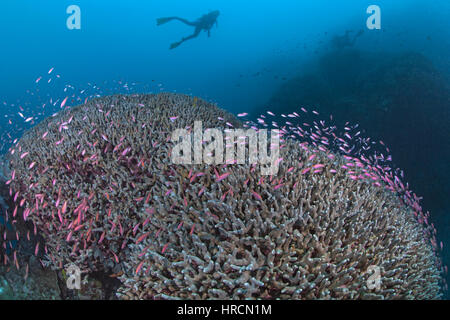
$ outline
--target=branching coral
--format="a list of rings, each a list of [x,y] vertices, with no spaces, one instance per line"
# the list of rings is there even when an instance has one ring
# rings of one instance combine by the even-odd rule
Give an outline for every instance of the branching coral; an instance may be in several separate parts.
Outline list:
[[[84,105],[66,110],[36,126],[23,137],[11,152],[10,161],[13,176],[9,181],[16,205],[13,213],[33,222],[45,238],[46,263],[56,268],[63,268],[73,263],[88,272],[96,270],[121,274],[122,286],[116,294],[123,299],[186,299],[272,298],[293,299],[422,298],[431,299],[440,297],[440,265],[432,244],[433,232],[415,216],[424,216],[380,183],[376,173],[358,160],[307,147],[287,137],[281,150],[282,161],[277,175],[265,177],[251,164],[207,165],[176,165],[171,162],[171,132],[177,128],[192,128],[195,119],[203,121],[203,127],[225,128],[242,126],[232,115],[202,100],[176,94],[116,96],[95,99]],[[368,281],[371,273],[366,271],[372,266],[380,269],[380,288],[372,289]],[[345,168],[351,162],[353,168],[351,174]],[[229,173],[225,180],[217,178]]]

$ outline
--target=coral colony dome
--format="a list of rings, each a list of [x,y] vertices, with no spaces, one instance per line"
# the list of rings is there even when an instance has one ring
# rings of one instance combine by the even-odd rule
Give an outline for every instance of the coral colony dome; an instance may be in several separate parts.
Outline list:
[[[402,181],[398,172],[388,166],[382,153],[368,156],[353,149],[356,143],[370,145],[369,140],[361,138],[355,127],[346,127],[342,134],[324,120],[300,124],[303,113],[312,112],[302,108],[291,114],[282,116],[286,123],[276,123],[280,118],[270,111],[259,117],[257,123],[245,121],[201,99],[180,94],[163,93],[147,95],[116,95],[93,99],[81,105],[63,110],[30,129],[8,152],[6,180],[10,208],[4,218],[14,229],[0,223],[2,234],[1,262],[7,268],[20,270],[26,278],[32,260],[47,268],[62,271],[75,264],[84,274],[103,273],[118,282],[113,294],[120,299],[433,299],[441,297],[444,269],[438,253],[442,244],[436,243],[434,227],[419,205],[419,199]],[[214,163],[174,164],[170,157],[177,142],[172,140],[172,134],[177,128],[193,132],[194,120],[202,122],[203,128],[261,130],[270,126],[276,126],[280,141],[277,173],[262,176],[259,166],[251,163]],[[28,246],[28,253],[18,253],[17,243]],[[235,141],[224,141],[228,147],[239,144]]]

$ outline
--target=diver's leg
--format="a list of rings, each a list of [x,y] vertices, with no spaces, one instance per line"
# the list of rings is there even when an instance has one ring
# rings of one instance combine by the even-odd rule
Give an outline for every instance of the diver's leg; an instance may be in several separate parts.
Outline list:
[[[192,35],[189,36],[184,38],[178,42],[172,43],[170,49],[173,49],[177,47],[185,41],[192,39],[198,36],[200,33],[202,29],[199,27],[197,27]]]
[[[174,17],[175,20],[178,20],[190,26],[196,26],[196,23],[195,22],[191,22],[187,20],[182,18]]]
[[[357,38],[363,35],[364,31],[364,29],[362,29],[356,34],[355,35],[352,42],[352,47],[356,42]]]
[[[163,17],[165,18],[161,18],[157,19],[157,25],[161,25],[173,20],[177,20],[182,22],[190,26],[196,26],[195,22],[191,22],[183,18],[175,17]]]
[[[197,27],[192,35],[189,36],[182,39],[182,42],[195,38],[199,35],[202,29],[199,27]]]

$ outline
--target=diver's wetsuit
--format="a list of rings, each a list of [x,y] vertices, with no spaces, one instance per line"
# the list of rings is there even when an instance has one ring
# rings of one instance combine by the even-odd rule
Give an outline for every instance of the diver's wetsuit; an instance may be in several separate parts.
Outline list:
[[[161,25],[173,20],[177,20],[182,22],[190,26],[195,27],[195,31],[192,35],[185,37],[181,40],[177,42],[171,44],[170,49],[173,49],[179,46],[183,42],[194,38],[198,36],[202,30],[207,31],[208,33],[208,38],[210,35],[210,31],[214,24],[217,24],[217,17],[219,16],[220,12],[217,10],[204,15],[195,21],[191,22],[185,19],[177,17],[169,17],[161,18],[157,19],[157,26]]]

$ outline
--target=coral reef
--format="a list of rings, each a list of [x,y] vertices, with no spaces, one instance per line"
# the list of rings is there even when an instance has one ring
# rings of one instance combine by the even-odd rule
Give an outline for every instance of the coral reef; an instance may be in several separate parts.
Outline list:
[[[435,248],[434,230],[425,222],[427,218],[413,200],[401,198],[386,187],[377,170],[356,158],[334,154],[325,148],[307,146],[289,138],[283,140],[279,173],[274,176],[261,176],[255,165],[174,165],[169,157],[174,143],[169,138],[175,128],[192,128],[195,120],[202,120],[204,127],[225,128],[243,126],[232,115],[202,100],[183,95],[166,93],[157,95],[114,96],[95,99],[83,105],[63,111],[41,123],[26,133],[9,153],[11,173],[7,181],[13,201],[9,219],[22,219],[44,238],[36,244],[36,252],[42,255],[42,263],[55,269],[63,269],[75,263],[84,273],[101,272],[122,281],[116,295],[122,299],[256,299],[359,299],[435,299],[440,297],[441,267]],[[380,269],[380,287],[373,289],[370,284],[372,266]]]
[[[312,106],[322,114],[333,114],[334,124],[343,125],[347,122],[360,125],[360,130],[375,141],[382,140],[390,147],[392,158],[395,166],[403,169],[407,180],[414,191],[423,197],[422,206],[431,212],[433,220],[442,241],[448,242],[449,227],[450,172],[448,164],[450,156],[450,84],[444,72],[432,63],[435,57],[428,57],[416,52],[392,52],[382,51],[370,52],[362,50],[350,49],[337,51],[329,51],[317,57],[317,61],[310,61],[309,66],[298,71],[298,75],[283,83],[276,91],[266,105],[282,113],[287,113],[297,110],[299,105],[307,107]],[[450,265],[450,250],[444,248],[442,255],[445,265]],[[446,282],[450,281],[448,273]]]

